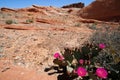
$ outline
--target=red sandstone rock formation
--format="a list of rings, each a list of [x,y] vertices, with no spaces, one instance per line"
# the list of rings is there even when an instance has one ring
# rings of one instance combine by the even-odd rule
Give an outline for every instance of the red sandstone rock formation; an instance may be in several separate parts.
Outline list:
[[[8,8],[3,7],[2,9],[1,7],[1,11],[3,11],[10,12],[8,11],[16,12],[16,10]]]
[[[49,24],[53,24],[51,25],[58,24],[64,24],[64,22],[62,21],[60,21],[56,19],[44,19],[36,18],[36,22],[44,23]]]
[[[81,9],[78,14],[82,17],[85,18],[94,19],[108,21],[120,21],[120,0],[97,0],[93,2],[88,6]]]
[[[84,3],[80,2],[78,3],[76,3],[64,6],[61,8],[83,8],[84,7]]]

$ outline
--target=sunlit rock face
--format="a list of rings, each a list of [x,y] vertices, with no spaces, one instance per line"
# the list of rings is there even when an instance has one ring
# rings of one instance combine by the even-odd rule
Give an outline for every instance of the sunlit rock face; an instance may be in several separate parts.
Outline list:
[[[120,0],[97,0],[91,3],[91,4],[86,7],[82,8],[78,13],[78,15],[79,15],[84,18],[93,19],[101,20],[108,21],[120,21]]]

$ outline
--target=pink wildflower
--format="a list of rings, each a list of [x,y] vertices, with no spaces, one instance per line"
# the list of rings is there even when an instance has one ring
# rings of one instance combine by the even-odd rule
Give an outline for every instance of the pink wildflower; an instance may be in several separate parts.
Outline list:
[[[61,53],[55,53],[54,56],[54,58],[59,58],[57,59],[63,60],[65,58],[61,55],[59,54]]]
[[[60,56],[60,54],[59,53],[55,53],[54,56],[54,58],[59,58]]]
[[[103,68],[97,68],[96,73],[96,74],[98,77],[106,79],[108,74],[106,70]]]
[[[85,68],[81,67],[80,66],[77,70],[77,74],[82,77],[85,76],[86,76],[87,72],[87,70]]]
[[[80,58],[79,63],[83,65],[84,61],[85,60],[81,59]]]
[[[99,48],[102,49],[103,49],[107,46],[103,43],[101,43],[100,45],[99,43]]]

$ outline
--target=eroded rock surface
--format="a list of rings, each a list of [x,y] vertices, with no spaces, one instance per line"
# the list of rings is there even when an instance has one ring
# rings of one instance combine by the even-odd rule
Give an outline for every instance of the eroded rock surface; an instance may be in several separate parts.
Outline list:
[[[90,6],[85,7],[78,12],[80,13],[78,13],[81,17],[89,19],[94,19],[108,21],[120,21],[120,0],[97,0],[93,2],[89,5]]]

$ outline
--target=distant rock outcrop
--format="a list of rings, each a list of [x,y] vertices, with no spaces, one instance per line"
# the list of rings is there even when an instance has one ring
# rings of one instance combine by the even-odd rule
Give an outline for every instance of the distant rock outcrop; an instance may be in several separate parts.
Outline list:
[[[120,0],[97,0],[91,3],[91,4],[86,7],[82,8],[78,13],[81,17],[89,19],[94,19],[106,21],[120,21]]]
[[[1,12],[2,11],[10,12],[9,11],[15,12],[16,10],[10,8],[6,8],[5,7],[1,8]]]
[[[84,3],[80,2],[79,3],[75,3],[68,5],[61,7],[64,8],[83,8],[84,7]]]

